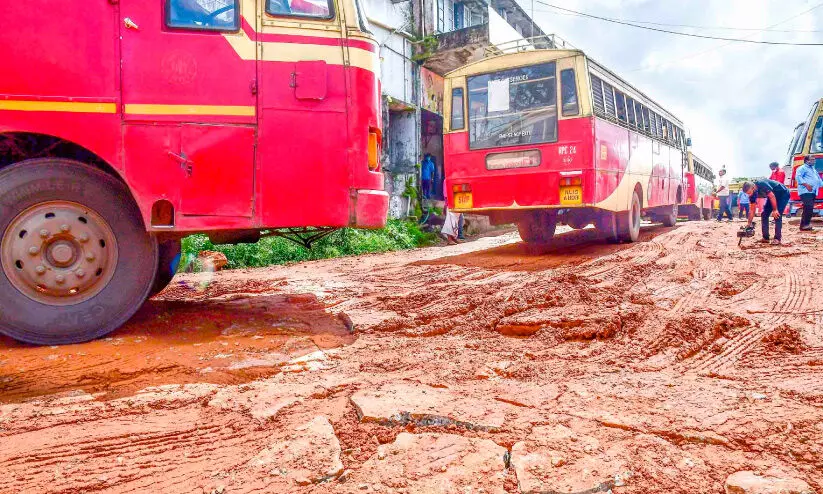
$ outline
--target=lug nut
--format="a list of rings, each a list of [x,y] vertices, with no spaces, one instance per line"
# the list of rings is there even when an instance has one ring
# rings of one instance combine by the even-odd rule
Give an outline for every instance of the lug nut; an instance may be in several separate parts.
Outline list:
[[[28,250],[28,251],[31,256],[35,256],[39,253],[40,249],[39,248],[35,246],[31,246]]]
[[[44,266],[40,265],[38,265],[35,269],[35,270],[37,274],[42,275],[46,272],[46,268]]]
[[[78,237],[80,242],[84,243],[88,241],[89,239],[89,238],[88,234],[84,233]]]
[[[50,233],[47,229],[41,229],[39,233],[42,238],[46,238],[49,237]]]
[[[80,269],[78,269],[75,273],[75,274],[78,278],[82,278],[86,275],[85,274],[84,270]]]
[[[65,279],[66,278],[62,275],[57,275],[55,278],[56,283],[60,284],[64,283]]]
[[[95,257],[93,253],[90,252],[86,254],[85,259],[90,262],[94,261]]]
[[[65,232],[63,233],[70,231],[70,227],[68,224],[64,224],[60,226],[60,228],[61,232]]]

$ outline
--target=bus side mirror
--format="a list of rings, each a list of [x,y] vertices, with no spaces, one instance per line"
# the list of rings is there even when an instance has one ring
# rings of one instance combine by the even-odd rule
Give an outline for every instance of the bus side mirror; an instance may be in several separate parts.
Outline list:
[[[686,139],[686,145],[687,147],[691,147],[692,145],[692,140],[690,137]]]

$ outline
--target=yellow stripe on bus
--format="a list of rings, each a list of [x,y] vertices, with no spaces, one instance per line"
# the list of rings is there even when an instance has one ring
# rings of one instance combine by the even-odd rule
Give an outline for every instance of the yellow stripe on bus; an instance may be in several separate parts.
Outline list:
[[[254,106],[207,105],[171,105],[149,104],[126,104],[124,107],[124,113],[132,115],[203,115],[228,116],[240,116],[253,117],[257,114]]]
[[[0,100],[0,110],[13,111],[42,112],[94,113],[117,114],[117,105],[113,103],[87,102],[67,102],[45,101],[15,100]]]

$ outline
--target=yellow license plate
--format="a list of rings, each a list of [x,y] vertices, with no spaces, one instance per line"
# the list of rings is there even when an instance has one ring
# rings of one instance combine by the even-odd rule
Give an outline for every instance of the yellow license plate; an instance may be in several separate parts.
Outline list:
[[[581,204],[582,202],[582,187],[578,186],[572,186],[568,187],[560,187],[560,205]]]
[[[454,194],[455,209],[471,209],[473,206],[472,192],[460,192]]]

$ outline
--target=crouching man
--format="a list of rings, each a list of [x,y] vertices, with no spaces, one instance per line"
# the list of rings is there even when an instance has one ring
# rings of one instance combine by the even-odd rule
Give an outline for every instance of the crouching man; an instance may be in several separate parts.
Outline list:
[[[783,184],[773,180],[767,179],[760,179],[753,182],[745,182],[741,190],[748,195],[753,200],[760,198],[766,199],[761,216],[762,224],[762,238],[761,242],[768,243],[770,238],[769,231],[769,216],[773,217],[775,224],[775,231],[774,240],[770,241],[774,245],[780,245],[782,241],[782,217],[790,198],[789,190]],[[748,226],[751,226],[754,218],[754,209],[751,208],[748,214]]]

